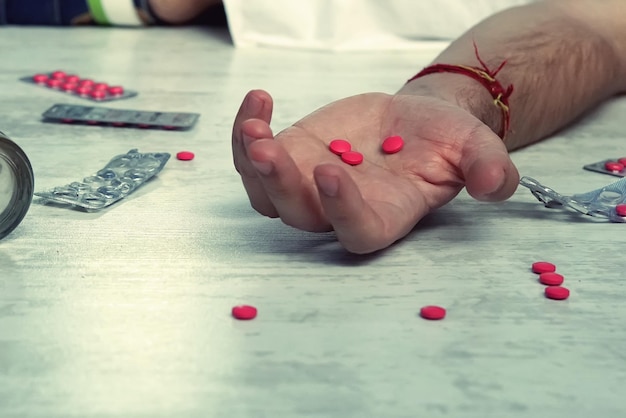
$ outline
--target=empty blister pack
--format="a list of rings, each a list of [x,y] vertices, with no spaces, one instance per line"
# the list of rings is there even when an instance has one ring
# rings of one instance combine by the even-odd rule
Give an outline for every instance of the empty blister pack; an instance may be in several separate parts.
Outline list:
[[[547,206],[552,208],[560,206],[566,209],[570,209],[586,215],[597,217],[603,217],[613,222],[626,222],[626,178],[621,179],[604,187],[585,193],[568,196],[562,195],[550,188],[541,184],[533,178],[527,177],[522,177],[520,181],[521,185],[527,187],[536,198]]]
[[[170,153],[141,153],[136,149],[132,149],[128,153],[116,156],[103,168],[93,175],[86,177],[81,181],[73,182],[63,186],[59,186],[47,191],[34,193],[37,196],[43,198],[45,202],[53,202],[80,207],[89,211],[93,211],[105,208],[129,195],[139,187],[161,171],[170,157]]]
[[[53,121],[67,123],[85,123],[89,125],[122,127],[126,127],[177,130],[185,130],[191,128],[199,118],[199,114],[195,113],[173,112],[143,111],[137,110],[106,108],[108,107],[87,106],[68,104],[55,104],[43,113],[42,117],[49,121]]]

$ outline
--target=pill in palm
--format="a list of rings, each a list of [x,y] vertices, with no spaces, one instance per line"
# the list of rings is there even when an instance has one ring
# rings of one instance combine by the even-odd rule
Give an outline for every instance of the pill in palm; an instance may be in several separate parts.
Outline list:
[[[330,142],[329,147],[329,148],[333,153],[341,156],[343,153],[351,151],[351,145],[348,141],[341,139],[335,139]]]
[[[383,141],[382,145],[382,149],[385,153],[390,154],[396,153],[400,151],[404,146],[404,142],[401,136],[392,136],[388,137]]]
[[[362,163],[363,161],[363,156],[361,153],[354,151],[349,151],[342,154],[341,153],[341,157],[342,161],[350,165],[358,165]]]

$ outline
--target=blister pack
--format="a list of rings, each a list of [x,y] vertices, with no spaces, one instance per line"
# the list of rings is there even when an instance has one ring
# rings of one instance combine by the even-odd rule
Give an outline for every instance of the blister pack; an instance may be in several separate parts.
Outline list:
[[[620,177],[626,177],[626,157],[621,157],[619,158],[611,159],[607,159],[597,162],[583,166],[583,168],[587,170],[615,176]]]
[[[170,153],[141,153],[136,149],[132,149],[128,153],[116,156],[103,168],[92,175],[66,185],[56,187],[48,191],[38,192],[34,194],[43,199],[44,203],[52,202],[79,207],[89,211],[94,211],[105,208],[122,199],[130,194],[162,170],[170,157]]]
[[[66,123],[83,123],[88,125],[122,127],[128,127],[148,129],[186,130],[191,128],[195,124],[199,117],[199,113],[168,112],[146,111],[122,109],[66,104],[56,104],[43,113],[42,116],[45,120]]]
[[[44,73],[40,73],[20,78],[21,81],[35,85],[62,93],[71,95],[85,99],[100,102],[113,101],[133,97],[139,94],[135,91],[129,90],[120,85],[112,85],[106,82],[99,81],[95,81],[89,78],[84,78],[78,75],[66,73],[67,72],[59,70],[54,72]]]
[[[568,196],[562,195],[550,188],[541,184],[536,180],[527,176],[520,178],[520,184],[530,189],[531,193],[548,207],[554,208],[559,207],[566,209],[570,209],[586,215],[606,218],[612,222],[617,222],[621,223],[626,222],[626,178],[621,179],[604,187],[585,193]]]

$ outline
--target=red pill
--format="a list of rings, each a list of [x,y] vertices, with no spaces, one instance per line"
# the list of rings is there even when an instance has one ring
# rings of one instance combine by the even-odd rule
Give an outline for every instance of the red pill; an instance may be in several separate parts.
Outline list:
[[[78,86],[76,83],[66,82],[62,84],[61,88],[65,91],[71,91],[75,90]]]
[[[75,90],[77,94],[84,96],[88,95],[91,90],[90,86],[81,86],[79,85]]]
[[[444,318],[446,314],[446,310],[440,306],[428,305],[430,306],[425,306],[421,308],[420,313],[421,317],[425,319],[434,320],[439,320]]]
[[[89,94],[92,98],[97,99],[101,99],[105,98],[106,94],[106,92],[102,90],[92,90]]]
[[[382,149],[385,153],[390,154],[397,153],[403,148],[404,142],[401,136],[390,136],[383,141],[382,145]]]
[[[350,165],[358,165],[362,163],[363,161],[363,156],[361,153],[354,151],[349,151],[342,154],[341,153],[341,157],[342,161]]]
[[[176,154],[177,159],[184,161],[188,161],[193,159],[195,156],[193,152],[187,151],[181,151]]]
[[[617,160],[618,162],[619,163],[625,166],[626,168],[626,157],[622,157]]]
[[[249,320],[254,319],[257,315],[257,308],[249,305],[239,305],[232,308],[232,316],[237,319],[242,320]]]
[[[535,273],[539,274],[549,272],[555,272],[557,267],[553,264],[548,262],[543,261],[539,261],[532,264],[532,271]]]
[[[90,79],[81,79],[79,82],[79,83],[81,86],[85,86],[89,85],[90,86],[94,84],[94,81]]]
[[[48,75],[44,74],[37,74],[32,77],[32,78],[34,82],[40,84],[44,84],[48,79],[49,78]]]
[[[65,82],[70,83],[78,83],[78,82],[80,78],[76,75],[67,75],[64,79]]]
[[[624,165],[618,162],[613,161],[609,161],[605,163],[605,169],[609,171],[615,172],[619,172],[623,170],[624,169]]]
[[[334,153],[338,155],[342,155],[343,153],[351,151],[351,145],[348,141],[341,139],[334,139],[336,140],[332,140],[329,144],[329,149]]]
[[[51,75],[52,78],[57,79],[61,79],[65,78],[67,74],[63,71],[54,71]]]
[[[563,300],[568,298],[570,293],[570,292],[567,288],[560,286],[548,286],[545,290],[545,296],[550,299],[559,300]]]
[[[615,210],[618,216],[626,217],[626,204],[623,203],[621,204],[616,205]]]
[[[122,86],[109,86],[108,89],[109,94],[114,95],[122,95],[124,92],[124,90]]]
[[[108,86],[108,84],[104,83],[95,83],[92,88],[95,90],[107,90]]]
[[[545,285],[550,286],[557,286],[562,284],[564,280],[563,276],[557,273],[553,272],[544,272],[546,273],[541,273],[539,277],[539,282]]]
[[[46,81],[46,85],[51,88],[57,88],[61,85],[62,81],[59,79],[49,79]]]

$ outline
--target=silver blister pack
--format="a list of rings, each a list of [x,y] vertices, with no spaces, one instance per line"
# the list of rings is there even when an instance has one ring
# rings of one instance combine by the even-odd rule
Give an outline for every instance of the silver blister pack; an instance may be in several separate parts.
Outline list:
[[[93,211],[105,208],[122,199],[130,194],[162,170],[170,157],[170,153],[141,153],[136,149],[132,149],[128,153],[116,156],[103,168],[93,175],[86,177],[81,181],[76,181],[63,186],[59,186],[47,191],[34,193],[46,202],[52,202],[80,207],[89,211]]]
[[[520,184],[530,189],[531,193],[548,207],[561,207],[565,209],[570,209],[583,214],[596,217],[602,217],[614,222],[626,223],[626,217],[621,215],[622,211],[622,207],[626,202],[626,178],[621,179],[604,187],[585,193],[568,196],[562,195],[550,188],[541,184],[535,179],[528,177],[521,177]]]

